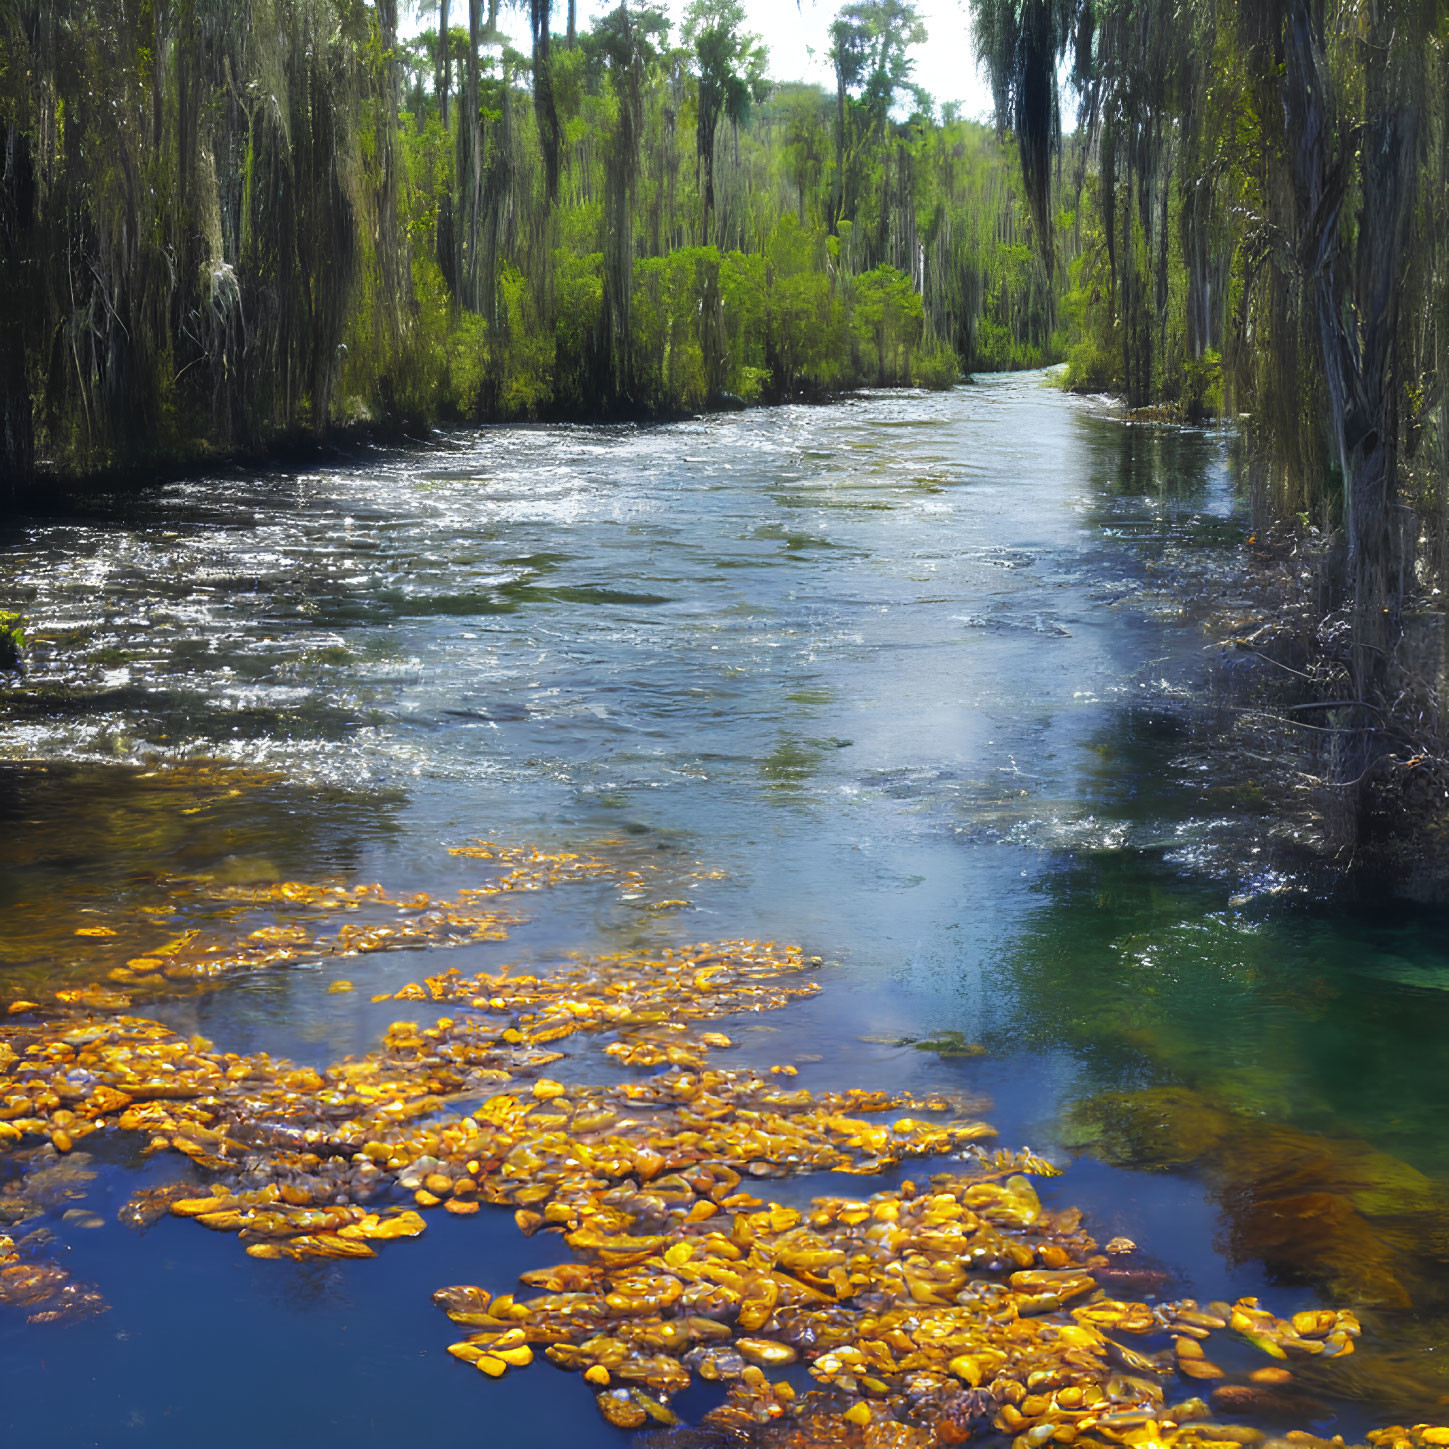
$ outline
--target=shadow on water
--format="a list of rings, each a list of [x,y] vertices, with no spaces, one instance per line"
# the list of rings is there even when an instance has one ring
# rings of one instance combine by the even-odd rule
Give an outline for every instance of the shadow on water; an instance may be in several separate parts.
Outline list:
[[[547,1393],[538,1393],[538,1370],[482,1386],[445,1352],[448,1325],[430,1299],[435,1287],[467,1277],[481,1258],[506,1279],[557,1259],[554,1239],[524,1240],[501,1209],[464,1223],[443,1218],[405,1252],[362,1263],[275,1265],[244,1256],[230,1237],[200,1233],[171,1218],[140,1236],[111,1222],[101,1231],[67,1233],[65,1260],[78,1275],[105,1278],[113,1312],[44,1337],[23,1333],[0,1336],[8,1383],[26,1388],[10,1394],[3,1420],[30,1449],[76,1449],[82,1445],[146,1449],[200,1442],[223,1449],[253,1449],[262,1441],[284,1446],[405,1444],[478,1425],[479,1443],[570,1445],[572,1449],[618,1449],[630,1441],[594,1412],[588,1386],[574,1376],[555,1375]],[[85,1203],[112,1218],[126,1193],[110,1196],[102,1185]]]

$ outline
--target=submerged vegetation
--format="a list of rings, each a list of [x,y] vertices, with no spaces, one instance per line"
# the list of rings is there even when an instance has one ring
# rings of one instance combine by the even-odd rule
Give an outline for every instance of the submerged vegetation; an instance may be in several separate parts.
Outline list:
[[[936,111],[912,85],[906,51],[920,25],[899,0],[856,0],[833,28],[837,92],[765,82],[763,50],[733,0],[696,0],[677,33],[660,10],[621,5],[589,29],[556,36],[549,0],[532,4],[532,54],[516,52],[478,0],[441,9],[442,29],[402,38],[398,0],[11,1],[0,20],[0,493],[45,473],[74,475],[249,449],[354,423],[667,414],[715,405],[816,395],[864,384],[949,386],[964,368],[1035,365],[1058,357],[1049,280],[1036,255],[1010,156],[988,129]]]

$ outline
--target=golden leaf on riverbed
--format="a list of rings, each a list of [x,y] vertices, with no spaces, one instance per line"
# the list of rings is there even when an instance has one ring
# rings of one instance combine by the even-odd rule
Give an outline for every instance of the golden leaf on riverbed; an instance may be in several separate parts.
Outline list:
[[[434,1297],[468,1336],[447,1351],[488,1378],[531,1367],[537,1355],[586,1378],[611,1424],[673,1424],[669,1401],[697,1379],[726,1385],[726,1399],[707,1418],[742,1435],[793,1425],[813,1443],[952,1444],[989,1425],[1030,1449],[1054,1442],[1209,1444],[1232,1438],[1190,1386],[1230,1378],[1200,1342],[1232,1337],[1276,1358],[1321,1361],[1351,1353],[1360,1328],[1352,1314],[1324,1309],[1278,1318],[1252,1298],[1230,1305],[1120,1300],[1098,1285],[1131,1243],[1114,1239],[1103,1254],[1075,1210],[1045,1206],[1031,1179],[1057,1170],[1033,1155],[979,1146],[991,1132],[968,1099],[866,1090],[812,1092],[787,1062],[763,1072],[713,1064],[735,1039],[714,1025],[741,1014],[780,1010],[819,991],[817,960],[790,946],[745,939],[623,951],[540,970],[442,971],[390,995],[451,1013],[389,1026],[377,1050],[323,1070],[227,1051],[139,1016],[70,1014],[102,1003],[79,988],[27,1023],[0,1026],[0,1126],[32,1154],[19,1180],[37,1192],[78,1140],[98,1130],[141,1133],[149,1151],[181,1153],[212,1187],[142,1193],[122,1217],[142,1226],[161,1211],[237,1237],[259,1260],[371,1259],[383,1244],[424,1231],[426,1210],[472,1216],[488,1204],[510,1208],[524,1233],[558,1232],[575,1260],[524,1274],[531,1299],[463,1284]],[[596,858],[482,845],[464,851],[500,866],[491,894],[583,879],[634,885],[637,875]],[[391,902],[399,920],[333,939],[350,951],[451,942],[458,918],[475,931],[481,917],[415,895]],[[819,1196],[803,1206],[770,1201],[744,1187],[814,1172],[873,1175],[910,1159],[930,1159],[922,1178],[861,1197]],[[47,1271],[13,1261],[0,1268],[0,1294],[33,1295],[40,1319],[100,1302]],[[618,1066],[655,1074],[594,1086],[573,1066],[545,1076],[569,1046],[594,1047]],[[357,893],[286,883],[278,898],[345,910]],[[251,931],[252,950],[288,952],[316,935]],[[1377,1449],[1442,1445],[1423,1425]],[[804,1390],[770,1376],[799,1362],[816,1385]],[[1221,1391],[1271,1392],[1271,1381],[1240,1374]],[[182,961],[195,944],[184,934],[151,962]]]

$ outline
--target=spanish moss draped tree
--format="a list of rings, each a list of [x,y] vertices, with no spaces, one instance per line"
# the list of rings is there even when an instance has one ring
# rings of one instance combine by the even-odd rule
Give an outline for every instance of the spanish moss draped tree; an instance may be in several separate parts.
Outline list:
[[[971,0],[978,57],[988,71],[999,125],[1015,134],[1026,190],[1040,245],[1050,262],[1051,215],[1050,198],[1053,163],[1061,145],[1061,111],[1057,71],[1070,46],[1076,43],[1079,80],[1091,77],[1092,33],[1095,16],[1092,0]]]
[[[1445,420],[1437,371],[1449,246],[1442,223],[1449,19],[1433,0],[1212,0],[1186,7],[1132,0],[971,0],[981,58],[991,72],[1000,126],[1014,130],[1040,245],[1053,257],[1052,219],[1063,146],[1056,76],[1069,67],[1087,173],[1068,178],[1059,198],[1088,234],[1068,298],[1084,336],[1072,368],[1079,382],[1118,387],[1133,405],[1175,400],[1190,414],[1216,391],[1216,405],[1244,412],[1259,503],[1271,517],[1314,520],[1341,541],[1322,556],[1327,612],[1314,647],[1329,698],[1313,701],[1333,729],[1330,778],[1339,792],[1346,851],[1383,828],[1406,792],[1440,800],[1449,774],[1439,664],[1425,665],[1423,640],[1405,640],[1408,621],[1418,625],[1444,576],[1444,502]]]
[[[849,0],[832,24],[830,54],[837,84],[836,139],[836,201],[833,224],[856,223],[868,160],[889,142],[891,113],[903,93],[917,94],[910,80],[914,68],[908,50],[926,40],[926,31],[914,6],[902,0]]]
[[[118,0],[11,0],[0,13],[0,131],[4,137],[1,310],[10,339],[3,368],[6,467],[25,472],[38,434],[50,458],[114,464],[199,437],[226,446],[302,426],[321,432],[329,423],[356,279],[364,265],[386,279],[374,334],[397,341],[406,297],[404,246],[397,224],[396,87],[379,28],[396,23],[395,9],[337,0],[205,0],[137,5]],[[365,131],[386,143],[363,146]]]
[[[703,239],[712,240],[715,205],[715,168],[719,122],[726,118],[735,128],[747,121],[751,106],[763,99],[769,88],[765,80],[766,53],[757,36],[743,31],[744,11],[738,0],[691,0],[685,17],[684,40],[692,49],[697,78],[697,154],[702,173]]]

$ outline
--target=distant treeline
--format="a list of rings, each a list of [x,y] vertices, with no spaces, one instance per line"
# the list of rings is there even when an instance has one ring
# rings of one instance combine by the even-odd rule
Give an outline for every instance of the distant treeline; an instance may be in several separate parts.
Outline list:
[[[911,83],[907,48],[924,35],[913,9],[899,0],[851,0],[831,30],[836,91],[765,82],[765,54],[734,0],[695,0],[677,36],[660,11],[619,6],[590,29],[556,34],[548,0],[531,0],[532,53],[518,53],[497,28],[496,0],[422,6],[435,28],[409,40],[399,36],[399,0],[0,0],[0,485],[245,450],[351,423],[669,414],[713,405],[818,395],[861,384],[949,385],[963,369],[1040,365],[1065,351],[1013,156],[990,130],[935,111]]]

